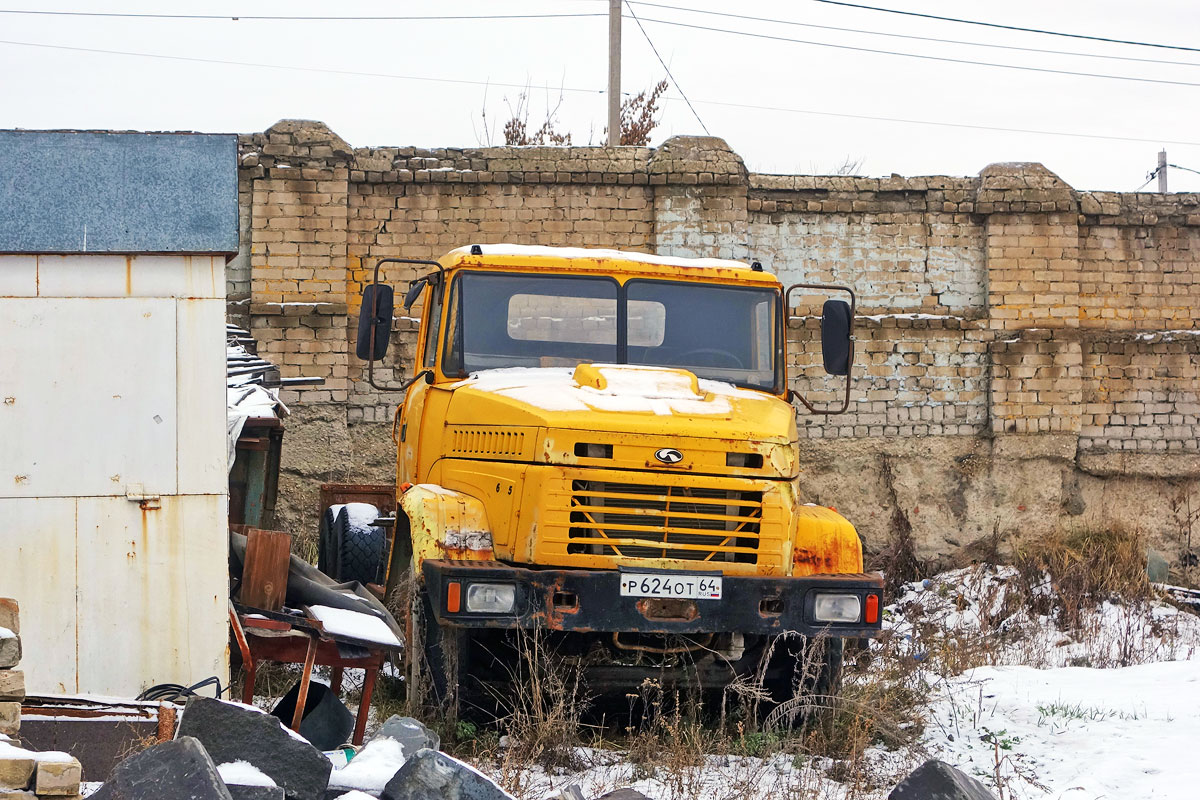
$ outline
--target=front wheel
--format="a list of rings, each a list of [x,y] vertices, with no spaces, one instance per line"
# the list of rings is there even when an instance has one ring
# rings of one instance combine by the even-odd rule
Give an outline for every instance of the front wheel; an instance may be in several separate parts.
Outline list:
[[[778,638],[762,657],[767,660],[763,688],[768,692],[774,710],[790,716],[800,709],[830,705],[841,689],[844,658],[844,639],[822,636],[810,639],[796,636]]]

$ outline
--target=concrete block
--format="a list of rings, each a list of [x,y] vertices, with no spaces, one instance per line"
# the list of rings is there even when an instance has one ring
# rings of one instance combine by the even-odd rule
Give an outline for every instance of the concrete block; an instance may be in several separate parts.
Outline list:
[[[78,760],[72,758],[65,760],[42,760],[38,762],[36,771],[34,787],[35,793],[40,796],[67,797],[77,796],[80,792],[80,783],[82,779],[82,769]]]
[[[0,791],[7,790],[22,790],[28,787],[32,778],[37,765],[35,754],[26,752],[16,748],[0,747]]]
[[[0,671],[0,701],[19,701],[25,698],[25,685],[24,674],[23,670],[9,669]]]
[[[19,607],[18,601],[10,598],[0,598],[0,628],[6,628],[17,634],[20,634]]]
[[[0,702],[0,734],[7,735],[15,735],[19,732],[20,726],[20,722],[21,702],[7,701],[5,702]]]
[[[15,667],[20,663],[21,655],[21,645],[19,635],[5,627],[0,629],[0,669]]]

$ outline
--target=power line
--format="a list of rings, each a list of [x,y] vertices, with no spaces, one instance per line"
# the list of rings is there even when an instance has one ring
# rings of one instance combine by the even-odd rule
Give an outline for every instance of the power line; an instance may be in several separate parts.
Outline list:
[[[584,94],[603,95],[604,89],[560,86],[533,86],[522,84],[409,75],[239,61],[71,46],[6,40],[0,40],[0,44],[67,51],[232,66],[302,72],[476,86],[495,86],[520,89],[534,88]],[[1165,140],[1158,136],[1138,137],[1003,127],[973,124],[833,112],[712,100],[697,100],[695,104],[750,110],[768,111],[837,118],[965,129],[1139,143],[1152,142],[1160,144],[1199,147],[1200,141]],[[663,96],[666,101],[687,101],[682,97]]]
[[[643,34],[655,55],[666,72],[668,77],[679,92],[703,130],[705,134],[711,136],[709,131],[691,103],[688,99],[682,88],[673,76],[668,66],[657,50],[653,42],[644,28],[640,20],[627,0],[625,4],[634,20]]]
[[[753,38],[809,45],[835,49],[950,63],[1008,69],[1021,71],[1137,82],[1195,87],[1200,87],[1200,83],[1193,82],[1064,70],[1049,68],[997,63],[863,47],[799,39],[774,35],[747,32],[666,20],[643,18],[646,22]]]
[[[409,15],[367,15],[363,16],[319,15],[190,14],[98,12],[82,11],[59,11],[8,9],[0,9],[0,14],[69,17],[190,20],[253,21],[415,21],[524,19],[597,17],[607,15],[599,13],[499,14],[495,15],[435,15],[431,16]]]
[[[1166,65],[1200,67],[1200,62],[1183,62],[1160,59],[1155,59],[1039,48],[923,36],[818,24],[724,12],[696,9],[673,5],[632,0],[635,5],[758,22],[833,31],[903,39],[917,41],[959,45],[1044,54],[1091,58]]]
[[[826,117],[916,125],[1026,134],[1140,143],[1150,142],[1191,147],[1200,147],[1200,141],[1164,140],[1158,137],[1137,137],[993,126],[975,124],[888,117],[872,115],[842,113],[785,107],[760,105],[723,101],[699,99],[696,104],[749,110],[769,111]],[[677,101],[681,99],[667,95],[663,98],[668,101]]]
[[[603,90],[573,87],[545,85],[541,86],[478,80],[456,79],[349,70],[216,59],[199,57],[125,51],[7,40],[0,40],[1,44],[76,52],[137,57],[196,63],[294,71],[337,75],[431,82],[489,87],[493,86],[521,89],[539,89],[588,94],[603,94]]]
[[[1049,35],[1111,43],[1195,52],[1200,52],[1199,48],[1103,37],[1031,28],[957,18],[865,5],[837,0],[812,0],[819,3],[921,18],[1044,35]]]
[[[1173,169],[1177,169],[1190,172],[1197,174],[1200,174],[1200,170],[1198,170],[1174,164],[1168,164],[1167,166]]]

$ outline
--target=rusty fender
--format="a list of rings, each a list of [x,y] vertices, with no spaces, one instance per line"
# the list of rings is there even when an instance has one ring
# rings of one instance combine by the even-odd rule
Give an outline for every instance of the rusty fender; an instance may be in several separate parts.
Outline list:
[[[429,559],[457,561],[494,561],[493,542],[485,508],[482,502],[472,496],[430,484],[418,484],[408,488],[400,498],[400,505],[410,522],[414,564],[419,573],[422,563]]]

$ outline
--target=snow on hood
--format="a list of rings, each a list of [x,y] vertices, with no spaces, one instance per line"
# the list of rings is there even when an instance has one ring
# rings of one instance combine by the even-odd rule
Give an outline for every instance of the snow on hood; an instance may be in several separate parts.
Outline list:
[[[721,382],[699,379],[685,370],[635,366],[598,364],[569,368],[509,368],[481,371],[451,388],[469,388],[506,397],[543,410],[559,412],[588,411],[643,412],[661,415],[681,414],[716,415],[731,413],[731,397],[760,398],[758,393]],[[595,385],[583,378],[582,372],[585,368],[601,377]]]

